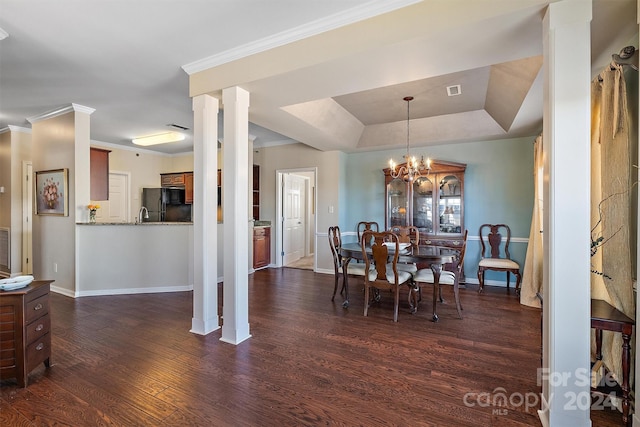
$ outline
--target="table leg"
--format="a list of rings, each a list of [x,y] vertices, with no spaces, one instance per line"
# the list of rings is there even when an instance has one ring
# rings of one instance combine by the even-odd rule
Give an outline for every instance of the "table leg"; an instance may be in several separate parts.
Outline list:
[[[431,266],[434,278],[433,299],[433,321],[436,322],[439,320],[437,313],[437,304],[440,292],[439,289],[439,281],[441,273],[441,264],[437,263],[432,263]]]
[[[598,360],[602,360],[602,337],[603,333],[602,329],[595,329],[596,352],[596,359]]]
[[[351,260],[351,258],[345,257],[343,257],[342,261],[343,279],[344,295],[343,308],[348,308],[349,304],[349,298],[348,275],[348,265]]]
[[[623,342],[622,359],[622,373],[623,379],[621,387],[622,389],[622,403],[623,421],[624,425],[627,425],[629,418],[629,408],[630,410],[629,394],[630,390],[629,385],[630,363],[630,335],[622,333]]]

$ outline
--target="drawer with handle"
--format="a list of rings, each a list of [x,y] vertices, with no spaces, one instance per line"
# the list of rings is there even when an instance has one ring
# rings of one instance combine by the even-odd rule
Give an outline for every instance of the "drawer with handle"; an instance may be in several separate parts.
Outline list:
[[[26,326],[26,342],[30,343],[36,340],[44,335],[49,332],[51,328],[50,318],[51,317],[47,315],[42,317],[31,323]]]
[[[25,320],[27,324],[49,312],[49,295],[45,295],[31,301],[27,303],[26,307]]]

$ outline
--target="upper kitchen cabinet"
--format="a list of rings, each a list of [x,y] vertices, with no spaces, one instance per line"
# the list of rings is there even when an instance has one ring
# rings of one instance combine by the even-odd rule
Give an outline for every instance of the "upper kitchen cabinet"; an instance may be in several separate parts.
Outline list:
[[[97,148],[90,148],[90,199],[96,201],[105,201],[109,199],[109,156],[110,150],[106,150]]]
[[[413,225],[419,229],[421,244],[443,244],[454,245],[461,240],[464,230],[464,176],[466,168],[465,164],[450,162],[439,162],[433,161],[428,176],[424,170],[423,175],[410,182],[407,176],[392,178],[390,168],[384,169],[385,179],[385,227]],[[407,165],[402,163],[398,168]]]
[[[193,202],[193,172],[189,172],[184,174],[185,196],[185,203],[188,204],[192,204]]]
[[[193,204],[193,172],[180,172],[178,173],[164,173],[160,174],[161,178],[161,187],[176,187],[185,189],[185,204]]]

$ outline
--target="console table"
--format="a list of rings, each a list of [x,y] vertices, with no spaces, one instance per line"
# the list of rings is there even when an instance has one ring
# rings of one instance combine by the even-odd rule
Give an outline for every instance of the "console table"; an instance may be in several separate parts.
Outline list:
[[[15,378],[19,387],[26,387],[28,380],[28,374],[42,362],[46,368],[50,367],[51,343],[49,305],[50,284],[54,280],[36,280],[26,287],[12,291],[0,291],[0,349],[0,379]]]
[[[595,329],[596,345],[596,356],[597,360],[602,360],[602,331],[605,330],[621,333],[623,341],[622,350],[622,382],[621,386],[622,392],[622,403],[623,421],[624,425],[628,425],[629,417],[630,399],[629,395],[630,389],[629,381],[630,367],[630,341],[633,330],[634,321],[604,300],[591,299],[591,328]]]

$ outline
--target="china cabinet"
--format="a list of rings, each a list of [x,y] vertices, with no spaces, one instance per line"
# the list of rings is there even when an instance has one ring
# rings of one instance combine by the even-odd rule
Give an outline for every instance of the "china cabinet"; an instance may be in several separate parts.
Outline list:
[[[466,168],[466,164],[440,161],[433,161],[428,176],[424,170],[421,176],[410,182],[407,176],[393,178],[390,168],[384,169],[385,179],[385,227],[414,225],[419,229],[421,243],[451,246],[461,246],[464,229],[464,175]]]

